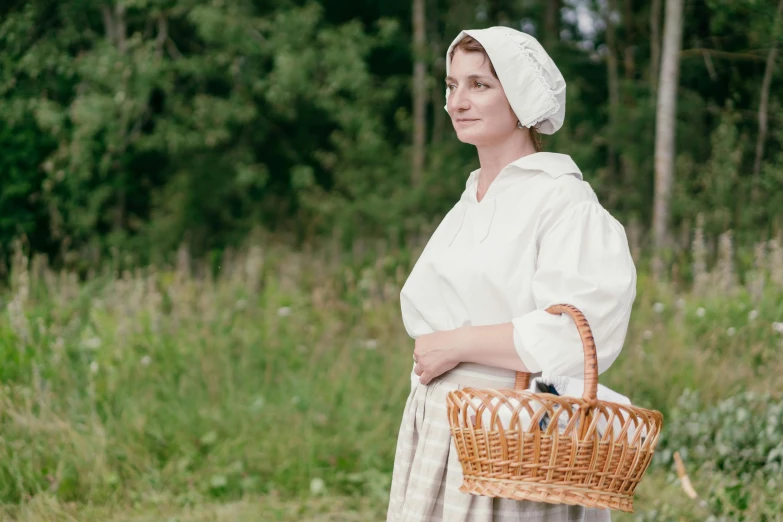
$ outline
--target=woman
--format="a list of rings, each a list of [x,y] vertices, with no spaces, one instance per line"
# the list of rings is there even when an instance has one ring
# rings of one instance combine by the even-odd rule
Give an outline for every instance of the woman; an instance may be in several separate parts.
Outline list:
[[[447,49],[446,107],[459,139],[476,146],[481,167],[469,174],[463,195],[434,232],[401,290],[401,310],[406,331],[415,341],[411,391],[405,407],[397,445],[387,522],[610,521],[609,510],[490,498],[460,492],[461,468],[451,439],[446,412],[446,393],[462,387],[513,388],[515,371],[583,377],[583,347],[572,318],[544,312],[549,305],[566,302],[580,309],[591,324],[597,346],[599,374],[610,366],[622,348],[635,295],[636,274],[623,227],[601,205],[569,155],[541,152],[539,133],[552,134],[562,126],[565,112],[565,81],[552,60],[533,37],[505,27],[462,31]]]

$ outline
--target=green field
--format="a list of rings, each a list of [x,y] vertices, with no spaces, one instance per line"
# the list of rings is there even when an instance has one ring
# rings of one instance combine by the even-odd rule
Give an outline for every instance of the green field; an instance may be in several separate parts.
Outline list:
[[[348,253],[333,245],[296,252],[269,239],[206,265],[181,249],[173,266],[125,270],[118,259],[83,277],[49,269],[41,256],[30,259],[17,249],[9,287],[1,291],[0,342],[1,358],[0,516],[4,520],[242,521],[257,520],[383,520],[396,436],[408,387],[412,342],[400,321],[398,293],[422,245],[395,248],[384,242],[358,243]],[[636,404],[664,411],[666,431],[655,461],[639,491],[635,515],[615,515],[618,520],[771,520],[782,510],[783,406],[779,377],[783,371],[783,251],[775,241],[758,246],[750,270],[737,274],[725,253],[709,271],[696,262],[693,286],[652,281],[641,267],[636,305],[623,354],[600,381],[631,397]],[[687,498],[673,472],[671,453],[679,449],[702,501]]]

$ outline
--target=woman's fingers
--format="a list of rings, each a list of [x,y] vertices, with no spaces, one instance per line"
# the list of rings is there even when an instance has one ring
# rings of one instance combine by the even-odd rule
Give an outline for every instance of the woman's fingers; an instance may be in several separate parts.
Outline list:
[[[428,375],[424,375],[424,369],[421,364],[417,363],[414,367],[414,372],[419,378],[421,384],[428,384],[432,378]]]
[[[425,385],[429,383],[430,377],[424,375],[424,369],[421,364],[417,362],[414,367],[413,371],[414,371],[415,375],[419,376],[420,383]]]

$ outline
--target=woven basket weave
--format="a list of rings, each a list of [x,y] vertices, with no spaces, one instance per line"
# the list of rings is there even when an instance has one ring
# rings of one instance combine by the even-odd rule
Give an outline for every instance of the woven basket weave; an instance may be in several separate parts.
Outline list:
[[[662,428],[663,418],[661,412],[597,400],[597,367],[595,346],[591,330],[583,314],[576,307],[560,304],[546,309],[551,314],[567,313],[576,323],[585,352],[585,387],[583,397],[579,398],[527,391],[531,374],[518,372],[514,390],[464,388],[450,392],[447,397],[448,418],[463,473],[462,492],[485,496],[612,509],[632,512],[634,492],[651,460]],[[508,420],[501,423],[501,407],[503,412]],[[481,425],[489,417],[489,425]]]

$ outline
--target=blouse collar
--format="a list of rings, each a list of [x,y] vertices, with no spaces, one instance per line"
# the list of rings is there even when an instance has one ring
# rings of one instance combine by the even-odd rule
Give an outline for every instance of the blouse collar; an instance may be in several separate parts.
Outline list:
[[[491,183],[481,202],[477,200],[476,192],[479,178],[480,168],[471,172],[466,182],[466,188],[460,200],[479,205],[487,199],[493,199],[506,190],[542,172],[547,174],[554,178],[558,178],[564,175],[572,175],[582,180],[583,174],[570,156],[566,154],[547,152],[536,152],[522,157],[508,164]]]
[[[509,188],[517,185],[543,172],[554,178],[558,178],[564,175],[572,175],[583,181],[583,175],[578,167],[569,155],[565,154],[545,152],[539,152],[524,156],[508,164],[491,183],[481,202],[478,201],[476,193],[480,168],[471,172],[466,182],[466,188],[459,201],[464,203],[458,225],[448,243],[451,246],[462,228],[468,208],[475,205],[475,209],[480,211],[480,219],[474,226],[480,244],[488,236],[497,208],[497,196]]]

